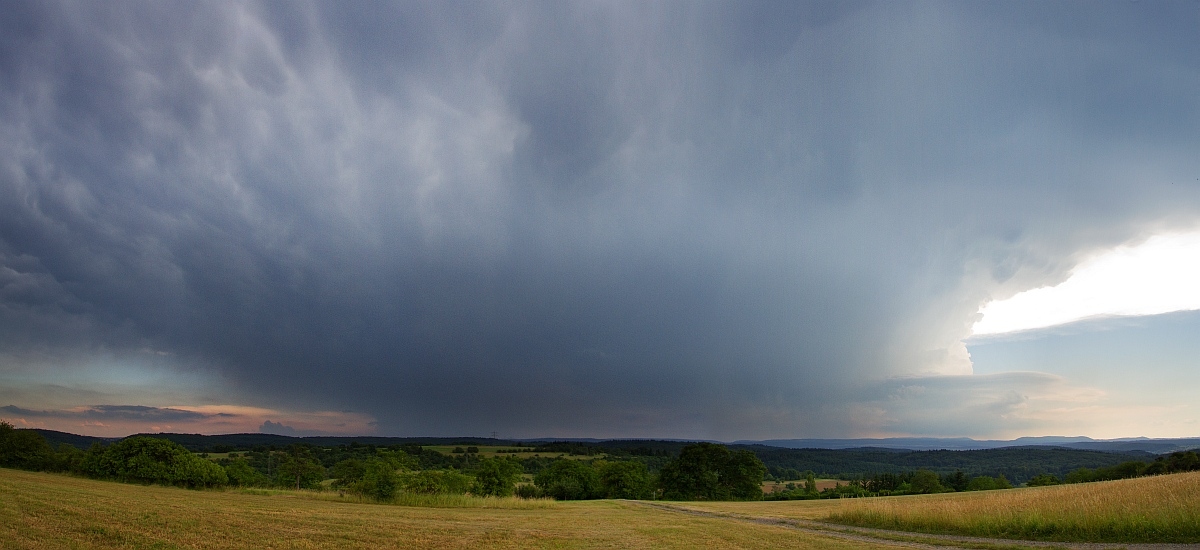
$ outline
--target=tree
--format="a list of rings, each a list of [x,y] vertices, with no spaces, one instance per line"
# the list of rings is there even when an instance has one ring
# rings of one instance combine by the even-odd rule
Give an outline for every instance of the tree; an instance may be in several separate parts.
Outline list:
[[[967,490],[970,482],[969,477],[964,474],[960,469],[953,474],[944,476],[941,479],[942,485],[955,491],[961,492]]]
[[[759,458],[747,449],[732,452],[722,476],[722,483],[729,487],[731,496],[736,500],[760,500],[763,495],[761,483],[767,470],[765,466]]]
[[[50,466],[53,459],[53,450],[41,435],[34,430],[16,429],[8,422],[0,421],[0,467],[17,468],[31,470],[42,470]]]
[[[815,477],[815,473],[811,471],[806,471],[805,479],[804,484],[804,493],[807,495],[815,495],[819,494],[816,486]]]
[[[996,478],[988,476],[979,476],[971,479],[968,489],[970,491],[1006,489],[1012,488],[1011,484],[1002,474]]]
[[[337,487],[350,486],[362,479],[365,471],[365,465],[363,461],[356,458],[349,458],[337,462],[330,470],[329,475],[337,480],[334,483]]]
[[[761,482],[767,470],[765,466],[753,453],[743,450],[732,452],[722,445],[703,442],[685,446],[678,457],[666,464],[660,472],[659,482],[664,492],[664,498],[679,500],[749,500],[762,498]]]
[[[196,456],[180,445],[165,439],[142,436],[128,438],[105,448],[94,444],[83,460],[81,466],[83,473],[92,477],[114,479],[122,481],[140,483],[154,483],[192,487],[206,487],[226,484],[228,479],[224,469],[212,462]]]
[[[470,478],[454,470],[444,471],[425,470],[402,474],[400,478],[401,485],[406,492],[421,494],[463,494],[469,489]]]
[[[361,493],[381,501],[387,501],[394,497],[400,485],[400,480],[393,465],[389,461],[373,458],[365,462],[364,470],[362,478],[357,485]]]
[[[280,463],[277,470],[277,479],[281,485],[292,486],[296,489],[307,488],[315,488],[324,478],[324,469],[320,464],[297,451],[295,454],[286,456]]]
[[[249,462],[244,459],[239,458],[231,461],[224,467],[228,482],[232,485],[243,487],[265,486],[270,484],[268,478],[250,466]]]
[[[633,499],[647,499],[652,498],[654,490],[651,477],[644,463],[636,461],[600,463],[598,470],[598,487],[600,495],[604,498]]]
[[[928,470],[918,470],[913,476],[910,482],[911,492],[921,494],[925,494],[943,492],[944,488],[941,484],[937,474]]]
[[[593,467],[578,460],[569,459],[555,460],[548,468],[544,469],[534,477],[534,484],[547,495],[559,500],[578,500],[594,498],[598,490],[597,472]]]
[[[1061,483],[1060,479],[1056,476],[1049,474],[1040,474],[1030,479],[1026,484],[1029,487],[1057,485]]]
[[[520,476],[522,469],[519,462],[503,458],[481,458],[475,474],[475,481],[471,487],[471,493],[480,496],[508,496],[512,495],[515,485]]]

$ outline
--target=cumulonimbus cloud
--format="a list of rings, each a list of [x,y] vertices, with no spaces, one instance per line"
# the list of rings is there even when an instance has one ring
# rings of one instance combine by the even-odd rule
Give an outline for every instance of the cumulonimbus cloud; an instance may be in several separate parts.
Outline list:
[[[0,355],[0,375],[33,387],[43,364],[83,372],[75,358],[117,350],[160,349],[169,368],[209,372],[239,404],[273,410],[354,411],[388,435],[645,436],[736,438],[851,435],[881,430],[878,418],[840,414],[866,382],[932,373],[971,372],[963,344],[979,305],[994,290],[1051,279],[1070,266],[1054,264],[1078,250],[1122,242],[1161,220],[1194,217],[1200,209],[1200,191],[1185,184],[1198,170],[1193,11],[1175,6],[1105,5],[1092,14],[1104,32],[1061,19],[1055,5],[757,4],[573,4],[457,7],[440,4],[88,4],[14,1],[0,18]],[[161,389],[194,394],[192,406],[217,402],[215,391],[161,381]],[[997,426],[1000,409],[970,409],[982,425]]]

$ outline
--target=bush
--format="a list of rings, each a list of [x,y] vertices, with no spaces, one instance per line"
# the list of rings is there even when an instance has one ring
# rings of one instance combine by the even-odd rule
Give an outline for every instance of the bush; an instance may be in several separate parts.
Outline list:
[[[270,480],[264,475],[256,470],[244,459],[237,459],[231,461],[224,467],[228,482],[231,485],[242,487],[264,487],[270,485]]]
[[[94,445],[81,462],[81,471],[90,477],[140,483],[153,483],[191,487],[207,487],[227,484],[228,479],[224,469],[214,463],[197,457],[179,444],[163,439],[141,436],[128,438],[105,448]]]
[[[547,496],[542,490],[535,485],[529,484],[523,484],[515,487],[514,493],[517,497],[529,499],[543,498]]]
[[[465,494],[470,486],[470,477],[453,470],[447,471],[440,471],[426,470],[400,474],[400,480],[401,486],[406,493],[433,495],[438,494]]]

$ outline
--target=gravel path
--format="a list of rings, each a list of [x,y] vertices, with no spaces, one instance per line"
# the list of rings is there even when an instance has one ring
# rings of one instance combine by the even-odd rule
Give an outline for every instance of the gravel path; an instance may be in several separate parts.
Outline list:
[[[957,547],[953,543],[974,544],[983,544],[1012,547],[1061,548],[1072,550],[1200,550],[1200,544],[1147,543],[1143,544],[1051,542],[929,534],[849,526],[801,519],[761,517],[729,513],[708,512],[671,504],[639,502],[644,505],[663,510],[704,517],[718,518],[785,527],[806,533],[868,543],[928,550],[946,550]],[[900,537],[941,542],[934,544],[908,540],[892,540],[886,537]]]

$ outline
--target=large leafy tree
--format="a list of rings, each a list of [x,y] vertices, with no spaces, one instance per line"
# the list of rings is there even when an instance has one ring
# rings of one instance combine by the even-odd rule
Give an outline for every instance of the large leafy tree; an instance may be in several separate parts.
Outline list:
[[[659,482],[664,494],[664,498],[676,500],[756,500],[762,498],[761,482],[768,468],[752,453],[744,450],[732,451],[722,445],[703,442],[685,446],[679,456],[664,466],[660,474]]]
[[[363,493],[381,501],[386,501],[394,497],[400,485],[400,479],[396,472],[395,466],[390,461],[373,458],[366,461],[362,478],[359,483]]]
[[[46,469],[53,457],[53,451],[40,434],[31,430],[17,430],[9,423],[0,421],[0,467],[5,467],[35,470]]]
[[[322,465],[302,452],[298,451],[285,457],[278,467],[277,476],[279,485],[292,486],[296,489],[317,487],[324,478],[325,471]]]
[[[248,461],[242,458],[238,458],[229,462],[224,468],[230,485],[245,487],[264,486],[269,485],[269,479],[264,475],[253,468]]]
[[[475,481],[471,487],[471,493],[480,496],[511,496],[522,471],[520,463],[516,461],[502,458],[482,458],[475,473]]]
[[[608,462],[599,465],[598,472],[600,494],[605,498],[634,499],[647,499],[652,497],[654,489],[651,477],[644,463],[636,461],[623,461],[621,462]]]
[[[547,468],[538,473],[534,479],[534,484],[546,494],[560,500],[582,500],[596,497],[598,492],[598,482],[596,469],[578,460],[568,459],[562,459],[554,462]]]

